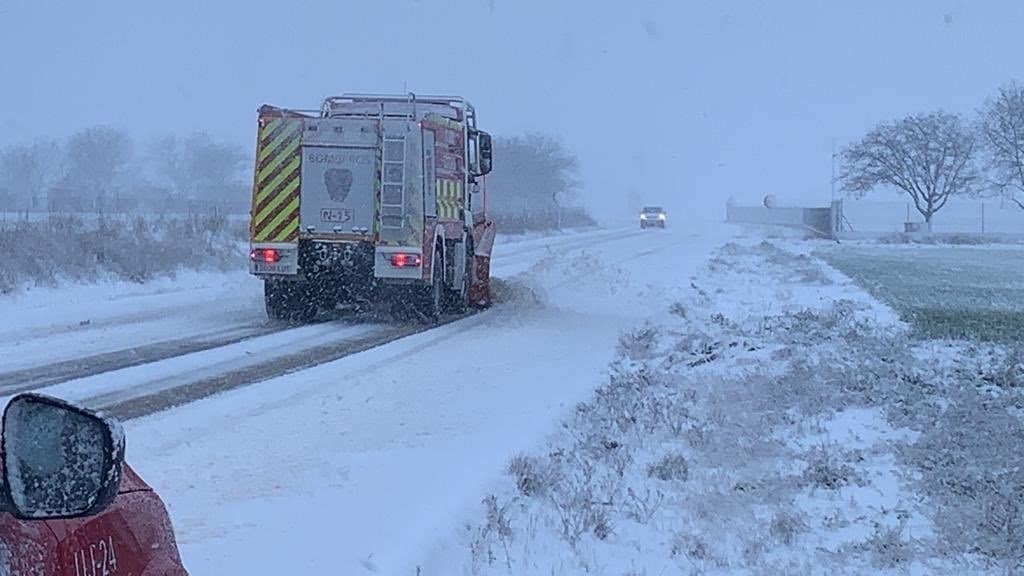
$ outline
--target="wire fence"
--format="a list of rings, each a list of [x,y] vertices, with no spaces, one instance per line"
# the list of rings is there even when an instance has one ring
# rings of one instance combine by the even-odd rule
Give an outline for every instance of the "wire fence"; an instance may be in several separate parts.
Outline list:
[[[932,232],[940,233],[991,234],[1024,234],[1024,211],[1012,202],[996,200],[982,201],[962,199],[950,199],[948,203],[933,216]],[[843,206],[843,212],[847,232],[858,233],[896,233],[905,231],[905,223],[923,223],[924,219],[911,202],[863,200],[845,200]]]

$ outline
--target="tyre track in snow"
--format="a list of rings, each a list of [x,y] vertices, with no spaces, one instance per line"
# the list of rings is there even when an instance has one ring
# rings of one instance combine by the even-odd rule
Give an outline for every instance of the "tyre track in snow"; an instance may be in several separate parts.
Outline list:
[[[438,323],[429,325],[389,325],[377,330],[373,330],[364,335],[329,344],[316,346],[249,367],[225,372],[152,393],[141,395],[133,395],[130,390],[115,392],[83,400],[82,404],[100,410],[121,420],[127,420],[144,416],[193,402],[214,395],[306,369],[336,360],[410,336],[431,330],[479,314],[487,314],[483,312],[447,317]]]
[[[258,347],[265,339],[290,337],[295,331],[311,328],[271,324],[258,327],[236,328],[219,335],[173,340],[22,370],[0,374],[0,395],[5,396],[28,391],[40,391],[64,397],[123,419],[132,419],[196,401],[209,396],[319,365],[480,314],[447,317],[437,324],[390,324],[380,325],[327,322],[316,326],[341,332],[352,329],[358,333],[349,337],[341,333],[336,341],[310,343],[264,360],[243,358],[253,351],[231,350],[232,346]],[[494,270],[499,276],[503,268],[514,270],[526,260],[538,260],[553,252],[618,242],[650,233],[627,229],[600,231],[568,236],[550,241],[540,239],[495,255]],[[188,372],[203,372],[206,367],[217,371],[217,362],[234,365],[240,362],[211,361],[203,358],[204,353],[216,353],[223,349],[245,365],[228,367],[219,372],[192,377],[185,375],[180,377],[132,378],[128,371],[142,369],[160,371],[161,366],[174,362],[190,364]],[[121,379],[126,384],[91,395],[74,391],[77,383],[90,377],[104,377],[112,381]],[[650,249],[636,253],[640,257]]]
[[[282,326],[265,326],[246,327],[181,339],[170,340],[58,362],[42,366],[0,373],[0,395],[11,395],[65,382],[70,380],[92,376],[116,370],[137,366],[175,357],[225,346],[284,330]]]

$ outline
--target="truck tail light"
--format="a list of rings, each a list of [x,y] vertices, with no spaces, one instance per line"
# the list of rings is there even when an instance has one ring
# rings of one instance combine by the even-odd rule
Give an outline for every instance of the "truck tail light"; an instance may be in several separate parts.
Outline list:
[[[259,248],[251,250],[250,257],[253,261],[268,263],[276,263],[280,261],[281,255],[277,249],[269,248]]]
[[[396,253],[391,255],[391,264],[395,267],[419,267],[422,263],[422,257],[418,254]]]

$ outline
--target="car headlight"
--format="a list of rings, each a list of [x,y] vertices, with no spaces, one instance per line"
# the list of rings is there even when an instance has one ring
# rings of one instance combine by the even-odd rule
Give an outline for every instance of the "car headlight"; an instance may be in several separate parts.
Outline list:
[[[664,214],[659,214],[658,217],[659,220],[664,220],[666,219],[666,215]]]
[[[640,219],[642,220],[646,220],[647,218],[646,214],[642,213],[640,215]]]

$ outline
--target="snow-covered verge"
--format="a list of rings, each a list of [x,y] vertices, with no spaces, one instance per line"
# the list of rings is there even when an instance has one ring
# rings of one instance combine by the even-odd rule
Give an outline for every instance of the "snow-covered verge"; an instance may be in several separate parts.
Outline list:
[[[456,534],[444,539],[423,562],[421,574],[822,574],[908,573],[915,574],[1014,573],[1024,566],[1024,349],[991,344],[917,340],[895,314],[837,272],[808,255],[809,246],[798,242],[747,242],[725,245],[664,311],[663,318],[623,333],[604,384],[542,445],[509,461],[505,478],[485,492],[480,507]]]
[[[82,283],[113,279],[140,283],[162,276],[170,276],[182,269],[207,270],[222,270],[238,268],[244,257],[237,224],[223,217],[201,215],[173,217],[105,217],[88,221],[80,217],[53,215],[42,221],[22,220],[0,222],[0,250],[4,255],[4,264],[0,269],[0,294],[8,293],[25,286],[55,286],[67,283]]]

